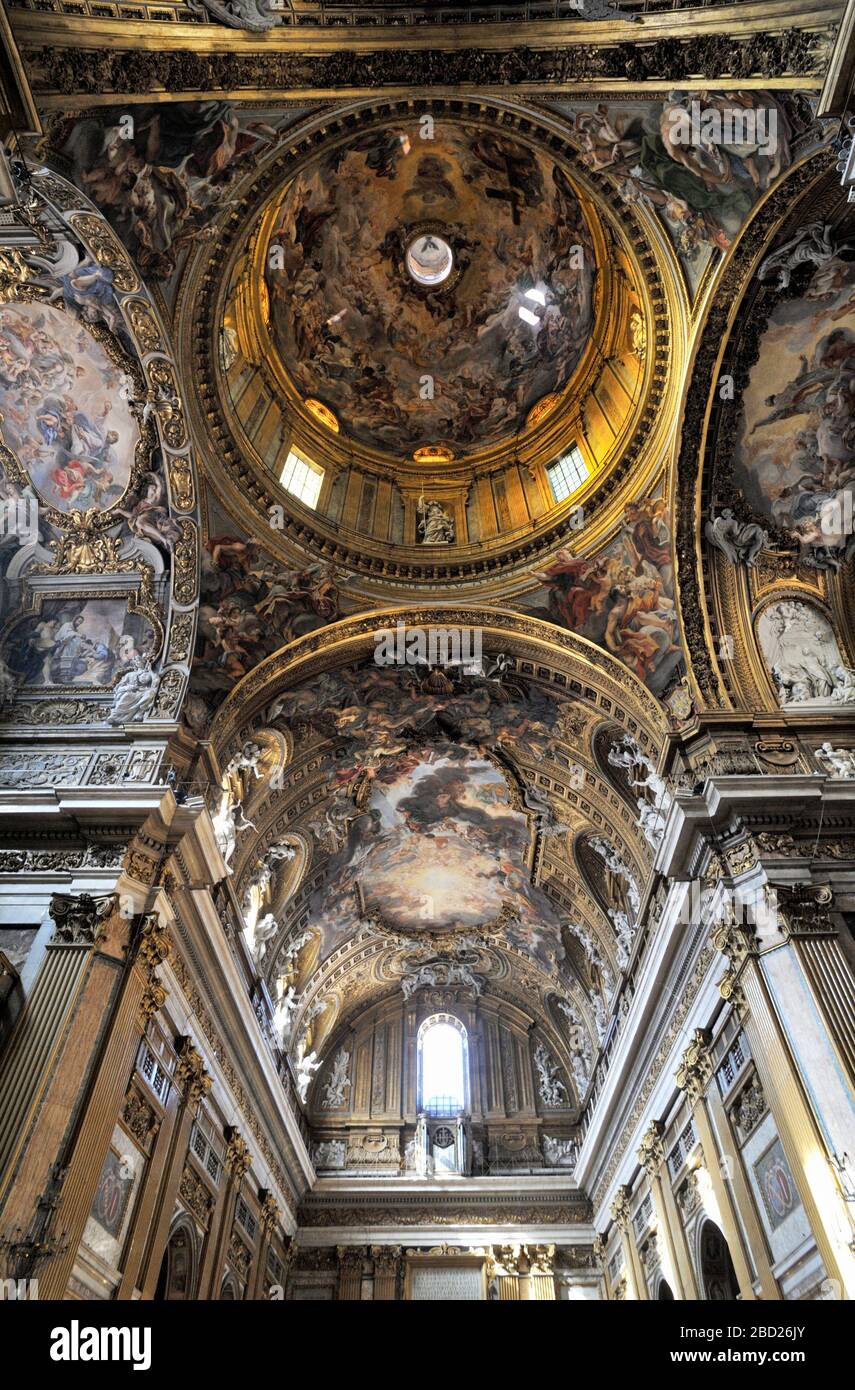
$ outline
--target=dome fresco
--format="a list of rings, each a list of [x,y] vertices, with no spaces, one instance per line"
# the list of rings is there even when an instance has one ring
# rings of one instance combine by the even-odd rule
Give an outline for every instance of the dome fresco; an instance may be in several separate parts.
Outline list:
[[[348,433],[362,443],[406,456],[423,444],[451,438],[463,450],[492,445],[519,429],[539,398],[568,384],[592,329],[593,258],[589,234],[574,189],[562,168],[520,141],[470,125],[436,121],[431,140],[397,130],[371,131],[325,154],[291,181],[282,198],[272,236],[268,283],[273,342],[298,393],[318,397],[334,409]],[[417,238],[434,235],[450,247],[454,265],[438,284],[421,286],[407,270],[407,252]]]

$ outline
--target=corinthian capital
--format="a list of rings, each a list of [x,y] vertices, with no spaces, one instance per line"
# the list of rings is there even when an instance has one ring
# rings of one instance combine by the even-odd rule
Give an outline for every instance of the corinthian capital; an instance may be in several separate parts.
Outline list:
[[[713,1066],[710,1048],[711,1035],[708,1029],[696,1029],[692,1041],[684,1052],[680,1066],[675,1075],[678,1086],[686,1092],[692,1102],[700,1098],[705,1092],[713,1073]]]

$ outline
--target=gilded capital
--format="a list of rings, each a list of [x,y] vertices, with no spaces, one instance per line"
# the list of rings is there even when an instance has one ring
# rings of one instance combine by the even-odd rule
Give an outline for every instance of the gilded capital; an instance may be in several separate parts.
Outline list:
[[[212,1081],[204,1066],[202,1057],[193,1044],[192,1038],[188,1035],[183,1035],[177,1040],[176,1049],[178,1056],[174,1079],[187,1105],[195,1105],[205,1097],[211,1089]]]
[[[622,1231],[627,1230],[630,1223],[630,1209],[631,1189],[626,1183],[618,1188],[610,1208],[611,1217]]]
[[[258,1191],[261,1205],[261,1224],[268,1231],[274,1229],[280,1222],[282,1213],[271,1191],[263,1188]]]
[[[251,1154],[248,1146],[235,1126],[225,1126],[226,1149],[224,1157],[224,1164],[227,1172],[235,1183],[240,1183],[251,1165]]]
[[[51,899],[49,914],[56,925],[50,945],[77,946],[94,946],[104,934],[106,919],[111,915],[116,903],[116,894],[97,897],[82,893],[76,897],[56,894]]]
[[[662,1121],[653,1120],[642,1137],[638,1155],[640,1162],[650,1177],[656,1176],[664,1160],[664,1143],[663,1138],[665,1125]]]
[[[684,1052],[681,1063],[675,1075],[678,1086],[687,1092],[690,1100],[694,1102],[703,1095],[713,1074],[713,1064],[710,1050],[711,1034],[708,1029],[696,1029],[692,1041]]]

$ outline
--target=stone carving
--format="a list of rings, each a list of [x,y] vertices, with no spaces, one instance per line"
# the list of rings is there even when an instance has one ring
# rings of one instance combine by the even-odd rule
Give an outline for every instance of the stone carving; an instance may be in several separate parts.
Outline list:
[[[407,966],[406,971],[401,980],[401,985],[405,998],[409,998],[418,990],[425,987],[448,986],[456,986],[471,990],[479,995],[483,988],[483,981],[474,974],[470,966],[464,962],[452,960],[435,959],[415,966]]]
[[[237,834],[255,828],[254,823],[247,820],[239,803],[231,804],[228,795],[224,795],[217,815],[211,819],[216,839],[227,868],[237,846]]]
[[[712,545],[724,554],[729,561],[734,564],[742,563],[749,567],[755,566],[760,553],[769,543],[769,534],[756,523],[742,522],[735,518],[731,508],[724,508],[717,518],[708,520],[705,527],[705,535]]]
[[[260,779],[263,774],[258,761],[263,757],[264,750],[257,742],[247,741],[243,745],[239,753],[235,754],[226,766],[223,776],[230,779],[244,771],[251,772],[256,779]]]
[[[789,286],[793,271],[801,265],[810,263],[817,267],[824,265],[851,248],[852,242],[836,244],[831,225],[818,221],[799,228],[795,236],[763,260],[758,270],[758,279],[764,282],[773,278],[777,289],[784,290]]]
[[[274,1014],[274,1028],[278,1035],[282,1047],[286,1046],[290,1035],[293,1019],[297,1006],[297,999],[295,990],[293,986],[284,988],[277,1002]]]
[[[745,1142],[753,1131],[768,1112],[768,1105],[759,1079],[755,1073],[741,1092],[731,1110],[731,1118],[741,1144]]]
[[[567,1103],[567,1093],[564,1084],[561,1080],[556,1065],[549,1055],[545,1046],[542,1042],[537,1044],[534,1051],[534,1059],[537,1076],[539,1096],[544,1105],[550,1108],[558,1107]]]
[[[589,1035],[583,1024],[579,1014],[572,1004],[565,1000],[558,1000],[558,1007],[568,1021],[567,1043],[571,1054],[571,1062],[574,1078],[581,1098],[587,1090],[594,1062],[594,1049]]]
[[[620,743],[614,744],[609,748],[607,759],[610,765],[623,770],[631,788],[637,792],[638,825],[654,850],[658,849],[663,837],[666,818],[672,802],[672,797],[664,781],[657,772],[651,759],[645,755],[630,734],[625,734]]]
[[[197,1174],[189,1162],[186,1162],[180,1182],[179,1195],[190,1211],[206,1229],[216,1202],[206,1185]]]
[[[525,786],[523,797],[525,807],[535,813],[535,826],[537,833],[543,836],[555,836],[570,832],[572,827],[559,821],[547,796],[534,785]]]
[[[325,1083],[321,1104],[323,1109],[331,1109],[340,1107],[344,1105],[351,1085],[348,1070],[350,1059],[350,1052],[343,1047],[337,1053]]]
[[[56,786],[82,782],[89,759],[89,754],[74,755],[17,752],[4,755],[0,760],[0,783],[6,788],[25,787]]]
[[[198,1104],[209,1093],[214,1080],[207,1072],[201,1055],[193,1044],[192,1038],[188,1035],[183,1035],[178,1039],[176,1049],[178,1057],[174,1074],[175,1083],[183,1097],[185,1104],[192,1107]]]
[[[606,961],[592,932],[580,924],[574,922],[569,924],[569,929],[583,947],[588,963],[592,970],[592,974],[602,987],[607,1000],[611,1000],[615,987],[615,980],[611,967]]]
[[[156,698],[161,678],[152,670],[149,660],[144,658],[135,661],[133,666],[119,680],[113,692],[111,707],[105,721],[112,725],[125,724],[141,720],[152,707]]]
[[[253,944],[252,948],[254,957],[257,963],[261,964],[266,956],[269,944],[279,932],[279,924],[272,913],[268,913],[256,922],[253,935]]]
[[[592,836],[589,841],[590,846],[603,860],[609,870],[626,883],[628,900],[634,919],[637,915],[640,904],[640,893],[634,876],[618,851],[614,849],[602,836]]]
[[[320,1062],[315,1052],[311,1051],[298,1059],[297,1064],[297,1074],[296,1081],[299,1098],[305,1104],[309,1087],[312,1077],[320,1066]]]
[[[96,898],[86,893],[77,896],[53,895],[48,912],[56,925],[52,939],[54,943],[65,945],[95,945],[103,934],[105,921],[114,909],[116,899],[114,894]]]
[[[629,962],[634,936],[634,931],[626,913],[619,909],[612,909],[609,914],[613,924],[616,936],[616,947],[617,963],[620,970],[625,970]]]
[[[855,778],[855,750],[842,748],[834,749],[827,740],[816,751],[816,758],[828,766],[830,775],[847,778]]]
[[[317,1170],[332,1169],[344,1169],[346,1161],[346,1144],[344,1140],[330,1140],[315,1144],[313,1159],[314,1165]]]
[[[400,1167],[401,1157],[398,1133],[388,1134],[369,1131],[363,1134],[351,1134],[348,1139],[346,1158],[346,1167]]]
[[[436,500],[426,500],[422,493],[417,504],[418,523],[417,532],[420,539],[426,545],[443,544],[453,544],[455,540],[455,524],[453,519]]]
[[[91,845],[82,850],[0,850],[0,873],[55,871],[66,872],[73,869],[86,868],[121,868],[125,853],[124,848],[117,848]]]
[[[135,1088],[130,1088],[126,1095],[122,1116],[123,1123],[146,1151],[159,1128],[160,1122],[153,1108],[140,1094]]]
[[[544,1135],[542,1141],[544,1159],[547,1166],[569,1169],[575,1169],[578,1155],[576,1142],[571,1138],[563,1138]]]
[[[758,638],[778,692],[781,707],[832,705],[849,705],[855,703],[855,673],[844,664],[833,629],[824,614],[810,604],[798,600],[788,599],[770,604],[762,613],[758,622]]]

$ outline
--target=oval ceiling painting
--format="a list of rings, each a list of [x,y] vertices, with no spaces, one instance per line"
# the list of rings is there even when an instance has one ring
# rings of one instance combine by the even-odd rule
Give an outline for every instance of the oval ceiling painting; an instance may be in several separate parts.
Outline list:
[[[107,510],[120,500],[127,489],[140,431],[132,412],[119,393],[123,374],[88,330],[65,312],[36,302],[0,305],[0,408],[3,443],[16,454],[43,501],[60,512]]]
[[[289,184],[278,207],[267,271],[274,342],[296,391],[325,400],[355,440],[404,456],[437,439],[449,439],[467,449],[489,446],[516,431],[536,400],[566,385],[580,359],[592,327],[593,253],[589,233],[575,191],[560,166],[517,140],[464,124],[436,121],[431,140],[387,130],[372,131],[316,160]],[[422,257],[414,271],[413,248]]]

